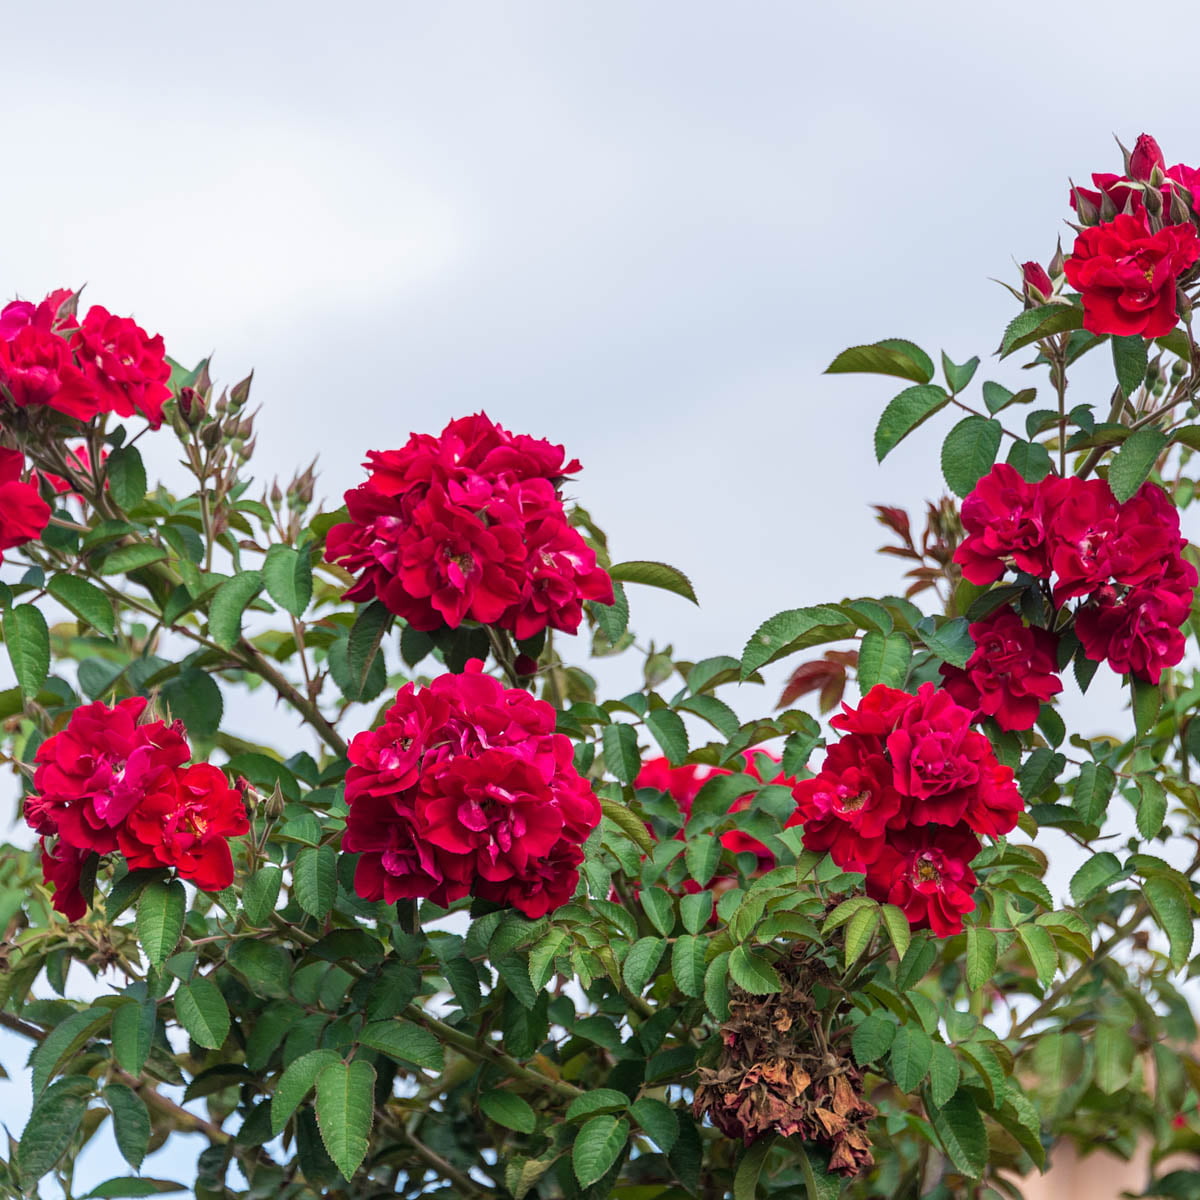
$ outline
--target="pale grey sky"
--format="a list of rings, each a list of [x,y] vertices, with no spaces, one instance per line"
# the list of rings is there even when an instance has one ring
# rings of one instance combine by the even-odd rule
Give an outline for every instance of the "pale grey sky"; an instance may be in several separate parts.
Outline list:
[[[358,481],[361,455],[480,407],[507,426],[562,441],[585,465],[574,492],[609,531],[618,558],[666,558],[692,575],[704,607],[637,588],[634,626],[691,657],[738,651],[757,623],[781,608],[897,587],[867,503],[917,504],[937,488],[936,447],[951,421],[938,419],[877,468],[870,429],[893,389],[885,379],[820,375],[836,351],[852,343],[903,335],[960,360],[993,349],[1013,302],[988,276],[1013,277],[1013,259],[1049,258],[1066,212],[1067,179],[1117,167],[1112,136],[1154,132],[1171,162],[1200,160],[1192,76],[1170,49],[1192,45],[1200,20],[1192,3],[1158,3],[1146,33],[1131,40],[1127,4],[1016,3],[721,4],[697,0],[644,3],[214,3],[195,5],[64,2],[4,7],[4,188],[0,198],[0,294],[38,296],[56,286],[89,282],[88,299],[137,316],[184,362],[216,349],[216,372],[231,383],[255,367],[262,474],[286,473],[320,451],[326,497]],[[14,1130],[23,1123],[26,1084],[0,1082],[0,1109]],[[100,1149],[80,1163],[80,1179],[98,1182],[111,1159]],[[147,1167],[190,1180],[192,1152]],[[979,375],[1016,386],[1017,367],[985,363]],[[742,706],[765,711],[778,695],[776,685]]]

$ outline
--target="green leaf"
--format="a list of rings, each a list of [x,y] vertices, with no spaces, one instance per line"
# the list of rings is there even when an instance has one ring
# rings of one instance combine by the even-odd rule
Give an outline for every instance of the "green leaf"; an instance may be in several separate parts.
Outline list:
[[[894,1039],[897,1029],[897,1024],[880,1010],[868,1015],[854,1030],[851,1040],[851,1045],[855,1060],[861,1066],[865,1066],[880,1059],[889,1049]]]
[[[209,612],[209,632],[213,641],[223,648],[230,649],[237,643],[241,635],[241,623],[244,610],[262,590],[265,582],[261,571],[253,570],[243,572],[221,584],[213,595]]]
[[[152,966],[158,966],[175,950],[183,929],[186,895],[182,884],[177,880],[170,881],[154,880],[147,885],[139,897],[135,923],[139,942]]]
[[[929,1073],[931,1097],[934,1105],[939,1108],[945,1105],[958,1087],[961,1072],[958,1061],[951,1047],[939,1041],[934,1041]]]
[[[1135,727],[1138,734],[1144,734],[1152,728],[1158,716],[1162,701],[1162,693],[1161,686],[1133,677],[1131,681],[1131,705],[1135,720]]]
[[[1115,784],[1115,774],[1106,766],[1092,762],[1085,762],[1080,768],[1073,795],[1073,803],[1082,820],[1089,824],[1100,825],[1103,821]]]
[[[1019,313],[1009,324],[1004,333],[999,350],[1001,359],[1031,343],[1055,333],[1081,329],[1083,322],[1083,313],[1081,308],[1074,305],[1048,304]]]
[[[987,1168],[989,1150],[986,1130],[977,1106],[968,1092],[959,1089],[944,1105],[934,1109],[931,1115],[934,1128],[950,1160],[961,1173],[971,1178],[980,1178]]]
[[[663,956],[667,943],[662,937],[642,937],[631,946],[624,961],[622,972],[626,985],[634,995],[640,995],[656,971]]]
[[[1030,754],[1017,773],[1017,783],[1022,796],[1026,801],[1030,801],[1045,791],[1052,785],[1066,765],[1066,757],[1045,747],[1039,747]]]
[[[774,1136],[761,1136],[743,1151],[734,1176],[733,1200],[756,1200],[760,1176],[764,1165],[776,1140]]]
[[[573,1099],[567,1109],[565,1119],[570,1122],[579,1121],[602,1112],[622,1112],[629,1107],[629,1097],[623,1092],[608,1088],[599,1088],[582,1093]]]
[[[718,1020],[723,1021],[728,1018],[729,951],[723,951],[708,963],[705,975],[704,992],[705,1007]]]
[[[874,436],[877,461],[881,462],[904,438],[949,403],[950,398],[942,388],[936,385],[921,385],[906,389],[893,398],[883,412],[877,425]]]
[[[1012,446],[1007,457],[1007,461],[1027,482],[1036,483],[1041,481],[1053,470],[1053,464],[1046,446],[1037,442],[1015,441]]]
[[[1109,468],[1107,480],[1115,498],[1122,504],[1130,499],[1147,479],[1157,460],[1169,444],[1167,437],[1156,428],[1146,427],[1134,431],[1124,440],[1113,458]]]
[[[869,944],[880,922],[879,909],[875,906],[861,909],[853,914],[846,924],[844,948],[845,964],[847,968],[860,957]]]
[[[1119,1091],[1129,1082],[1132,1072],[1136,1049],[1128,1030],[1111,1024],[1101,1024],[1096,1029],[1093,1040],[1095,1059],[1095,1082],[1102,1092],[1111,1096]]]
[[[271,1126],[273,1134],[277,1135],[281,1132],[294,1111],[314,1086],[317,1078],[328,1066],[340,1063],[340,1057],[333,1049],[317,1049],[308,1052],[293,1060],[286,1068],[276,1084],[271,1103]]]
[[[113,1010],[111,1034],[114,1057],[121,1068],[134,1077],[140,1076],[151,1047],[156,1023],[156,1004],[152,1001],[134,1000],[120,1005]]]
[[[853,625],[840,610],[831,606],[822,605],[783,611],[764,622],[749,640],[743,652],[741,663],[741,678],[745,680],[789,645],[811,631],[822,627],[843,630]]]
[[[961,617],[943,621],[939,626],[933,617],[926,617],[917,622],[915,629],[921,639],[938,657],[956,667],[964,667],[975,648],[969,632],[969,621]]]
[[[137,1200],[144,1197],[186,1190],[185,1185],[173,1181],[146,1177],[118,1177],[105,1181],[88,1193],[82,1200]]]
[[[630,1130],[629,1121],[609,1115],[598,1115],[587,1122],[581,1129],[572,1148],[572,1163],[576,1177],[582,1187],[588,1187],[600,1180],[614,1164],[625,1145]]]
[[[927,1074],[932,1057],[932,1041],[923,1028],[915,1024],[905,1024],[898,1028],[891,1047],[889,1059],[894,1080],[902,1092],[913,1093]]]
[[[50,579],[47,590],[51,596],[104,637],[111,638],[115,635],[115,622],[112,602],[100,588],[75,575],[57,574]]]
[[[1036,389],[1027,388],[1015,393],[997,383],[990,381],[985,381],[982,386],[982,392],[986,408],[990,414],[994,415],[1011,405],[1028,403],[1036,398]]]
[[[393,616],[380,601],[373,601],[359,611],[349,635],[347,650],[347,666],[350,682],[348,694],[361,697],[367,690],[367,680],[382,643],[382,639],[392,624]]]
[[[439,1072],[444,1069],[444,1051],[437,1039],[425,1029],[413,1024],[396,1020],[372,1022],[366,1025],[358,1036],[360,1043],[379,1051],[398,1061],[409,1063],[421,1068]]]
[[[174,997],[175,1012],[180,1023],[198,1045],[211,1049],[219,1049],[224,1043],[230,1031],[230,1014],[224,997],[216,983],[209,976],[201,976],[179,988]]]
[[[93,1038],[110,1025],[112,1009],[100,1007],[75,1012],[55,1025],[34,1051],[31,1057],[33,1094],[36,1096],[44,1090],[56,1074]]]
[[[893,904],[883,904],[880,909],[884,925],[899,957],[903,959],[911,943],[911,927],[908,919],[904,912]]]
[[[1194,935],[1194,919],[1187,891],[1170,877],[1150,877],[1143,885],[1143,892],[1159,925],[1168,936],[1171,962],[1176,969],[1180,969],[1187,963],[1192,951]]]
[[[967,926],[967,953],[966,976],[968,986],[974,991],[984,986],[992,977],[995,971],[997,959],[997,938],[991,930],[975,926]]]
[[[730,954],[729,965],[729,972],[734,982],[746,992],[756,995],[765,995],[777,993],[782,989],[782,983],[774,966],[743,943],[734,947]]]
[[[1024,924],[1019,926],[1017,932],[1029,955],[1039,980],[1044,984],[1052,980],[1058,968],[1058,954],[1050,935],[1045,928],[1036,925]]]
[[[25,1183],[34,1183],[52,1169],[63,1157],[78,1131],[88,1104],[87,1092],[81,1092],[84,1083],[71,1083],[75,1076],[57,1082],[35,1103],[21,1138],[15,1162]],[[89,1092],[92,1080],[86,1079]]]
[[[606,605],[595,602],[588,602],[588,607],[600,630],[611,644],[615,645],[627,630],[629,618],[629,606],[627,596],[620,581],[613,581],[614,601],[612,605]]]
[[[714,727],[727,739],[732,739],[739,729],[739,721],[735,712],[729,705],[714,696],[703,694],[684,698],[676,704],[677,708],[697,715]]]
[[[671,936],[675,921],[674,900],[662,887],[652,886],[643,889],[640,898],[644,910],[657,931],[664,936]]]
[[[27,700],[36,696],[49,675],[50,657],[49,631],[43,614],[33,604],[23,604],[6,609],[3,618],[3,632],[9,656],[22,696]]]
[[[700,892],[686,893],[680,897],[679,903],[680,915],[685,929],[690,933],[699,933],[712,920],[713,910],[713,896],[711,891],[705,890]]]
[[[902,339],[885,339],[873,344],[851,347],[838,355],[826,370],[826,374],[849,373],[873,373],[899,377],[924,384],[933,379],[934,365],[928,355],[915,344]]]
[[[218,731],[223,714],[223,697],[219,685],[206,671],[189,666],[162,686],[161,697],[172,719],[182,720],[192,738],[206,738],[214,736]]]
[[[293,867],[294,893],[300,907],[311,916],[322,919],[330,912],[337,895],[337,853],[331,844],[317,847],[305,847],[297,854]]]
[[[570,939],[564,929],[553,929],[529,951],[529,971],[530,981],[536,992],[546,987],[555,970],[555,959],[558,954],[566,952],[569,948]],[[474,973],[473,965],[468,964],[470,971]],[[450,960],[455,963],[464,960]]]
[[[312,557],[310,549],[306,546],[299,549],[277,543],[268,549],[262,569],[262,573],[268,595],[285,611],[298,618],[302,616],[311,601],[313,586]]]
[[[144,543],[140,543],[116,548],[105,556],[97,568],[99,575],[111,575],[127,573],[138,570],[164,560],[167,556],[167,551]]]
[[[654,844],[642,821],[623,804],[602,795],[600,801],[603,816],[612,821],[647,855],[653,854]]]
[[[715,873],[721,857],[722,847],[718,839],[711,835],[704,835],[690,839],[686,844],[684,857],[686,867],[692,879],[702,887],[706,887]]]
[[[633,726],[622,722],[605,726],[602,731],[603,756],[605,765],[610,773],[621,783],[628,785],[632,784],[640,770],[641,762],[637,741],[637,734]]]
[[[126,1085],[119,1083],[110,1083],[104,1088],[103,1097],[111,1112],[117,1146],[126,1162],[135,1170],[139,1170],[148,1151],[151,1128],[150,1116],[144,1102],[139,1095]]]
[[[147,475],[139,452],[134,445],[120,447],[113,451],[105,464],[105,472],[112,496],[119,508],[126,511],[133,508],[145,498],[147,487]]]
[[[683,721],[676,712],[668,708],[650,710],[645,717],[645,722],[672,766],[679,766],[687,756],[689,747],[686,729]]]
[[[282,871],[278,866],[266,865],[257,867],[247,880],[243,888],[242,900],[244,913],[247,921],[252,925],[262,927],[267,925],[275,908],[282,882]]]
[[[490,1120],[506,1128],[522,1133],[530,1134],[536,1129],[537,1118],[533,1109],[525,1099],[511,1092],[500,1090],[492,1090],[481,1093],[478,1098],[479,1108]]]
[[[898,689],[902,688],[907,676],[912,654],[912,647],[907,637],[897,633],[886,636],[874,631],[865,634],[861,640],[857,670],[860,688],[864,693],[879,683]]]
[[[942,473],[951,491],[962,499],[968,496],[980,479],[992,469],[1000,445],[1002,430],[999,422],[973,415],[965,418],[952,429],[943,444],[941,454]]]
[[[672,592],[698,605],[698,601],[691,582],[683,572],[665,563],[654,561],[628,561],[613,565],[608,572],[613,580],[638,583]]]
[[[1162,829],[1166,814],[1167,802],[1165,790],[1154,776],[1145,773],[1137,775],[1137,783],[1139,791],[1139,802],[1137,806],[1136,819],[1137,828],[1142,837],[1148,839],[1155,838]]]
[[[321,1136],[330,1157],[348,1181],[353,1177],[366,1154],[373,1119],[375,1071],[363,1058],[347,1063],[337,1063],[326,1066],[316,1080],[316,1115]]]
[[[1070,881],[1070,893],[1076,904],[1081,905],[1095,893],[1109,886],[1124,874],[1121,864],[1114,854],[1108,851],[1101,851],[1086,860],[1073,875]]]
[[[669,1153],[679,1138],[679,1123],[676,1114],[665,1102],[649,1097],[643,1097],[630,1106],[630,1114],[641,1128],[649,1135],[664,1153]]]
[[[697,998],[703,995],[707,940],[692,933],[678,938],[674,945],[672,955],[672,973],[677,986],[688,996]]]
[[[955,394],[959,394],[968,387],[980,363],[979,356],[973,357],[960,366],[952,362],[943,350],[941,357],[943,371],[948,384],[951,389]]]
[[[1141,385],[1146,373],[1148,358],[1148,342],[1140,335],[1124,336],[1112,335],[1111,344],[1114,365],[1118,384],[1126,397],[1131,397]]]

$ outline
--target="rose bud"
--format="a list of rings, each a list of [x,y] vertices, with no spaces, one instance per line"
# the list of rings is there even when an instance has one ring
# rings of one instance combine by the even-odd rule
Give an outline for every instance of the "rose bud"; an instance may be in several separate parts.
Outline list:
[[[1078,188],[1072,183],[1073,204],[1081,226],[1092,226],[1098,223],[1100,219],[1100,215],[1095,204]]]
[[[524,677],[528,677],[536,674],[538,668],[536,660],[531,656],[524,654],[516,655],[513,666],[518,676]]]
[[[1027,301],[1032,305],[1043,304],[1047,302],[1053,294],[1053,285],[1048,274],[1040,264],[1034,261],[1029,261],[1022,264],[1023,286],[1023,291]]]
[[[191,428],[195,428],[205,416],[205,409],[202,397],[194,388],[185,386],[180,389],[178,400],[179,411],[186,424]]]
[[[1131,179],[1142,181],[1149,181],[1155,168],[1165,171],[1165,160],[1163,154],[1156,141],[1151,135],[1143,133],[1138,138],[1133,151],[1128,157],[1128,174]]]

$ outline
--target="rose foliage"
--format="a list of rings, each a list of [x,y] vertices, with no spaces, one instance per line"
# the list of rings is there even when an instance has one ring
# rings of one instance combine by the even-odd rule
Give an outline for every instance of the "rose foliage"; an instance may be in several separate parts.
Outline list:
[[[218,390],[207,360],[188,370],[136,322],[62,289],[0,309],[0,623],[12,684],[0,694],[0,741],[19,829],[0,863],[0,1026],[7,1070],[30,1095],[0,1161],[0,1196],[134,1197],[188,1189],[201,1199],[429,1196],[621,1200],[1016,1197],[1063,1145],[1146,1157],[1145,1196],[1200,1195],[1197,1030],[1190,1002],[1200,845],[1200,679],[1195,670],[1197,550],[1186,540],[1199,442],[1200,352],[1190,323],[1200,281],[1200,170],[1167,162],[1144,134],[1116,173],[1070,189],[1068,250],[1023,262],[993,368],[891,338],[843,351],[828,369],[901,381],[875,430],[879,459],[952,410],[923,524],[895,505],[875,508],[905,572],[894,595],[840,598],[834,563],[786,612],[747,615],[744,650],[701,658],[633,633],[630,604],[647,585],[695,601],[687,575],[660,560],[618,556],[586,508],[585,451],[476,413],[364,449],[363,474],[341,503],[316,504],[314,470],[256,485],[250,379]],[[149,457],[183,459],[194,487],[152,486]]]

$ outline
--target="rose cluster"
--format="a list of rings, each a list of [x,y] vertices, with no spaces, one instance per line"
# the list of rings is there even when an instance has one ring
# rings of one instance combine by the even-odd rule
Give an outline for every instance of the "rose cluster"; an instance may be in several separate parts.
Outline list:
[[[21,477],[24,471],[24,456],[20,451],[0,447],[0,562],[3,562],[3,551],[15,548],[39,537],[48,524],[51,514],[50,508],[42,498],[35,481],[23,481]]]
[[[191,753],[179,722],[169,726],[161,720],[143,721],[147,700],[135,696],[110,707],[100,701],[75,709],[66,727],[38,747],[32,790],[25,800],[25,819],[41,837],[43,871],[47,882],[54,885],[53,906],[73,921],[82,917],[88,905],[80,884],[95,856],[119,852],[130,869],[174,868],[180,876],[204,890],[217,891],[233,883],[233,862],[228,839],[248,833],[249,825],[242,794],[229,786],[225,773],[209,763],[186,765]]]
[[[1147,482],[1126,503],[1119,503],[1105,480],[1051,477],[1029,484],[1013,467],[998,463],[963,502],[962,519],[967,536],[954,554],[965,578],[976,585],[991,585],[1010,567],[1048,583],[1052,603],[1057,609],[1074,598],[1083,600],[1075,612],[1075,632],[1088,659],[1108,662],[1113,669],[1157,684],[1163,670],[1180,662],[1186,643],[1179,629],[1189,614],[1198,572],[1182,555],[1187,543],[1181,536],[1178,511],[1160,487]],[[1046,675],[1051,656],[1050,643],[1031,630],[1025,644],[1030,677],[1021,686],[1034,689],[1034,697],[1047,691]],[[1011,677],[1019,665],[1007,650],[1002,665]]]
[[[426,897],[444,907],[468,895],[517,908],[530,918],[540,917],[567,902],[574,892],[583,855],[581,845],[600,822],[600,805],[590,785],[576,772],[570,740],[555,731],[555,708],[520,689],[506,688],[472,659],[463,674],[445,674],[425,688],[405,684],[377,728],[358,734],[350,744],[345,796],[350,809],[342,847],[361,855],[355,871],[355,889],[362,898],[389,902]]]
[[[797,813],[789,824],[803,826],[805,848],[827,853],[845,870],[865,873],[867,894],[902,908],[914,928],[929,928],[940,938],[962,931],[962,915],[973,910],[976,879],[969,865],[981,848],[979,835],[1000,836],[1014,828],[1023,805],[1010,768],[999,763],[986,736],[970,727],[974,713],[957,703],[949,693],[926,682],[914,695],[882,685],[873,686],[856,709],[848,706],[830,724],[846,735],[830,747],[819,774],[796,785]]]
[[[1093,174],[1096,191],[1073,187],[1071,202],[1084,226],[1063,266],[1067,280],[1082,296],[1085,328],[1093,333],[1156,338],[1170,333],[1178,321],[1177,286],[1181,277],[1200,259],[1200,241],[1193,219],[1200,196],[1200,171],[1181,164],[1168,168],[1155,139],[1143,133],[1128,158],[1128,175]]]
[[[77,317],[78,294],[61,288],[37,303],[16,300],[0,310],[0,399],[22,409],[46,408],[86,423],[101,413],[113,412],[127,418],[139,412],[156,429],[163,421],[163,404],[171,395],[167,382],[171,376],[161,336],[150,337],[133,319],[115,316],[102,306],[92,306],[80,321]]]
[[[564,478],[581,469],[577,460],[566,461],[563,448],[540,439],[509,433],[481,413],[451,422],[438,437],[413,434],[403,449],[368,453],[369,480],[345,494],[350,520],[329,530],[326,556],[359,577],[345,597],[355,601],[378,600],[418,630],[429,631],[470,620],[511,629],[518,639],[531,638],[548,627],[574,633],[582,620],[582,600],[612,603],[612,583],[576,529],[568,523],[559,489]]]

